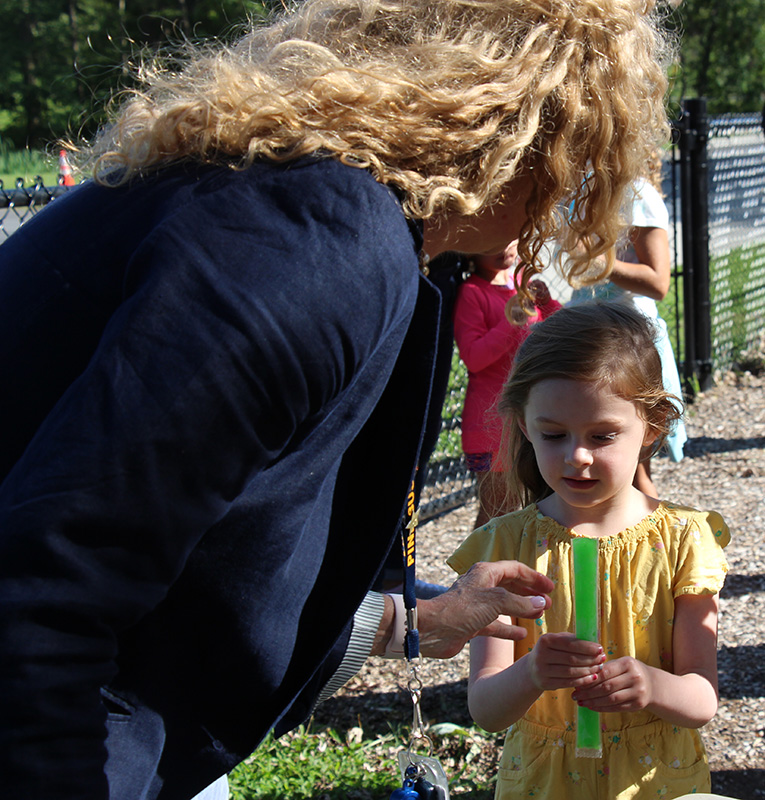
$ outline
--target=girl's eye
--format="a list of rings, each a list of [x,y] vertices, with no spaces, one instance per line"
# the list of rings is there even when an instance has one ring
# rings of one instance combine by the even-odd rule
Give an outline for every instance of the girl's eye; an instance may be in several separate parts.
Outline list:
[[[562,439],[565,435],[561,433],[546,433],[542,432],[541,436],[543,440],[548,441]]]
[[[610,433],[608,434],[598,434],[593,437],[598,441],[603,442],[607,442],[612,441],[616,439],[616,433]]]

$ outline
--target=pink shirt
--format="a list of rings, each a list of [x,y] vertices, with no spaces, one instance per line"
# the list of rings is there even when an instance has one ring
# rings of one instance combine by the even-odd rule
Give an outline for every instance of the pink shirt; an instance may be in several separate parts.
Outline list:
[[[454,315],[455,338],[460,356],[468,369],[468,382],[462,418],[462,444],[464,453],[497,452],[501,435],[501,421],[496,410],[496,404],[518,348],[528,334],[531,324],[545,318],[561,307],[553,298],[545,305],[539,308],[524,326],[516,326],[509,323],[505,316],[505,304],[517,293],[513,287],[492,284],[473,274],[460,286],[455,304]]]

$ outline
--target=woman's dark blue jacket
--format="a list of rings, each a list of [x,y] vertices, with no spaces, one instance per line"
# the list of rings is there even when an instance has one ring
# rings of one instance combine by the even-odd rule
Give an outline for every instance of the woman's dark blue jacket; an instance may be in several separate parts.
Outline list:
[[[248,170],[178,167],[120,189],[84,184],[50,205],[0,247],[0,645],[0,791],[4,800],[103,800],[110,796],[105,775],[105,723],[110,713],[111,798],[138,800],[140,781],[153,774],[147,797],[187,798],[251,753],[270,727],[288,728],[305,718],[320,687],[342,658],[354,614],[392,543],[416,462],[431,382],[438,314],[438,293],[418,274],[418,230],[406,222],[395,194],[364,171],[327,160],[306,160],[286,166],[258,165]]]

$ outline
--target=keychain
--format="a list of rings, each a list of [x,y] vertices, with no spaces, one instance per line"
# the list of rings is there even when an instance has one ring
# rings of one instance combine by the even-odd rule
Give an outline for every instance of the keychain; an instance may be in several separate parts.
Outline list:
[[[407,798],[422,800],[449,800],[448,779],[440,763],[437,759],[427,756],[419,756],[406,752],[401,752],[398,757],[399,763],[404,781],[404,789],[399,791],[405,791],[414,790],[415,794],[398,794],[394,792],[391,796],[391,800],[403,800]]]
[[[421,709],[422,682],[418,676],[416,662],[410,659],[409,664],[411,675],[407,685],[413,704],[413,719],[409,747],[399,753],[397,757],[403,782],[402,788],[394,790],[389,800],[449,800],[448,779],[439,761],[431,755],[433,747],[432,741],[425,731]],[[417,745],[425,745],[428,755],[420,755],[414,752]]]

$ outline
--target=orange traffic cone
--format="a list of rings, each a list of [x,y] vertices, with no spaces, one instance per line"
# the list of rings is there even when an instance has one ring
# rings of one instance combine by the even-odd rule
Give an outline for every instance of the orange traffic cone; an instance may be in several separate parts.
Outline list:
[[[72,169],[67,158],[66,151],[62,149],[59,154],[59,184],[66,186],[74,186],[75,182]]]

